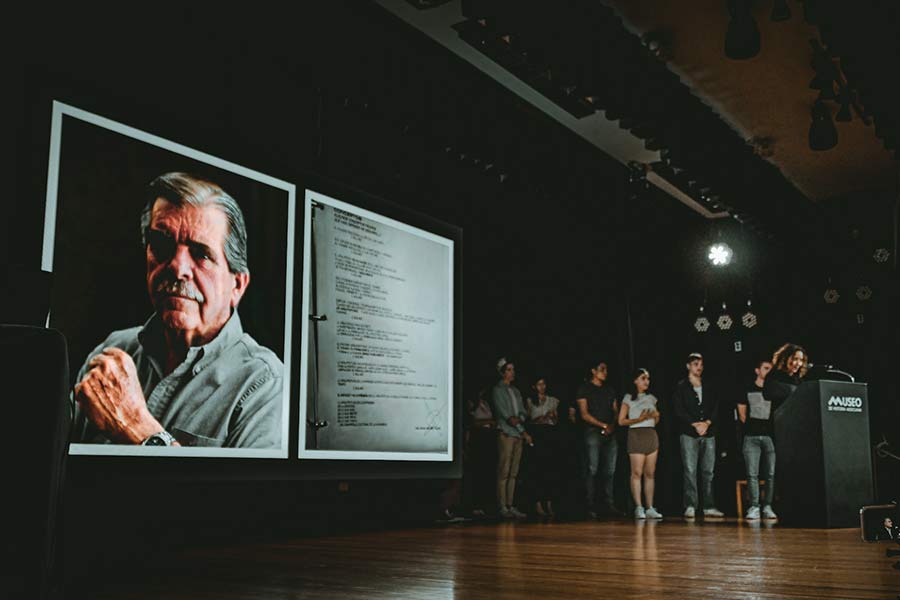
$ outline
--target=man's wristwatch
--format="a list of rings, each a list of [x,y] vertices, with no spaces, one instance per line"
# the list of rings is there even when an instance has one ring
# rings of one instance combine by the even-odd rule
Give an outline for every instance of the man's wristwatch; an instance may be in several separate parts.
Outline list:
[[[170,434],[164,430],[150,436],[143,441],[140,445],[147,446],[172,446],[177,440]]]

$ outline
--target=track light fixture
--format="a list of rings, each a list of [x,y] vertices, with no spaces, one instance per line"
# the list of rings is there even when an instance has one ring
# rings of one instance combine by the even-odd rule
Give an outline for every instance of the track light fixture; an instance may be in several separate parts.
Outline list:
[[[840,75],[837,68],[828,52],[817,39],[812,39],[810,42],[813,52],[813,56],[811,61],[811,65],[814,70],[815,74],[809,85],[811,89],[819,90],[819,95],[818,100],[835,100],[837,97],[834,90],[834,86],[836,82],[840,81]]]
[[[773,22],[778,22],[790,19],[792,15],[790,8],[786,0],[774,0],[771,15],[770,17]]]
[[[823,103],[817,100],[813,105],[811,112],[812,118],[812,122],[809,131],[809,146],[811,150],[818,151],[828,150],[836,146],[838,139],[838,134],[831,117],[830,109]]]
[[[804,19],[807,24],[814,25],[818,24],[818,0],[803,0],[804,14]]]
[[[756,22],[752,14],[752,0],[727,0],[727,5],[730,18],[725,37],[725,55],[729,58],[736,60],[750,59],[760,52],[760,33]]]
[[[835,117],[835,121],[842,122],[848,122],[852,120],[852,117],[850,107],[851,101],[849,89],[845,86],[842,86],[840,93],[840,102],[841,106]]]

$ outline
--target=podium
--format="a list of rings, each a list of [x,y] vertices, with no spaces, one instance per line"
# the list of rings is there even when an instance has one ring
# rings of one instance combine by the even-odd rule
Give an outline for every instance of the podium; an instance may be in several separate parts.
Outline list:
[[[859,527],[859,508],[874,501],[869,428],[869,409],[866,383],[821,380],[802,383],[775,412],[776,474],[775,478],[777,494],[779,498],[778,511],[781,521],[787,525],[828,528]]]

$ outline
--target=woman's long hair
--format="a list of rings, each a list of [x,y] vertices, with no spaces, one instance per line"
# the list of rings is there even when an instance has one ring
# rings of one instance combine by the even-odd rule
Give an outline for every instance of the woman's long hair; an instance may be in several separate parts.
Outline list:
[[[637,401],[638,397],[638,391],[635,382],[636,379],[645,374],[649,375],[649,371],[644,368],[638,368],[633,371],[632,376],[628,385],[628,393],[630,394],[632,401]],[[649,387],[647,392],[649,394]]]
[[[774,352],[772,362],[775,369],[785,372],[788,372],[787,364],[791,357],[798,351],[802,352],[803,356],[803,363],[798,373],[799,378],[803,378],[806,374],[808,370],[809,357],[805,349],[799,345],[791,343],[785,343]]]

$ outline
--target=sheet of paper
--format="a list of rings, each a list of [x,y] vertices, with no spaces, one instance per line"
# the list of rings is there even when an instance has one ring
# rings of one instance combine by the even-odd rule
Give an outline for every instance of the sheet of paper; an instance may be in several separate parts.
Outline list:
[[[331,199],[308,193],[307,201],[314,199],[317,206],[311,208],[312,254],[310,262],[314,284],[309,290],[310,312],[326,318],[310,322],[312,334],[309,345],[307,417],[327,424],[314,431],[308,428],[305,443],[306,450],[417,453],[449,455],[452,426],[451,414],[452,336],[452,241]],[[374,454],[354,458],[376,458]]]
[[[771,410],[771,401],[765,400],[761,392],[751,392],[747,394],[750,411],[749,416],[754,419],[768,420],[770,418]]]

